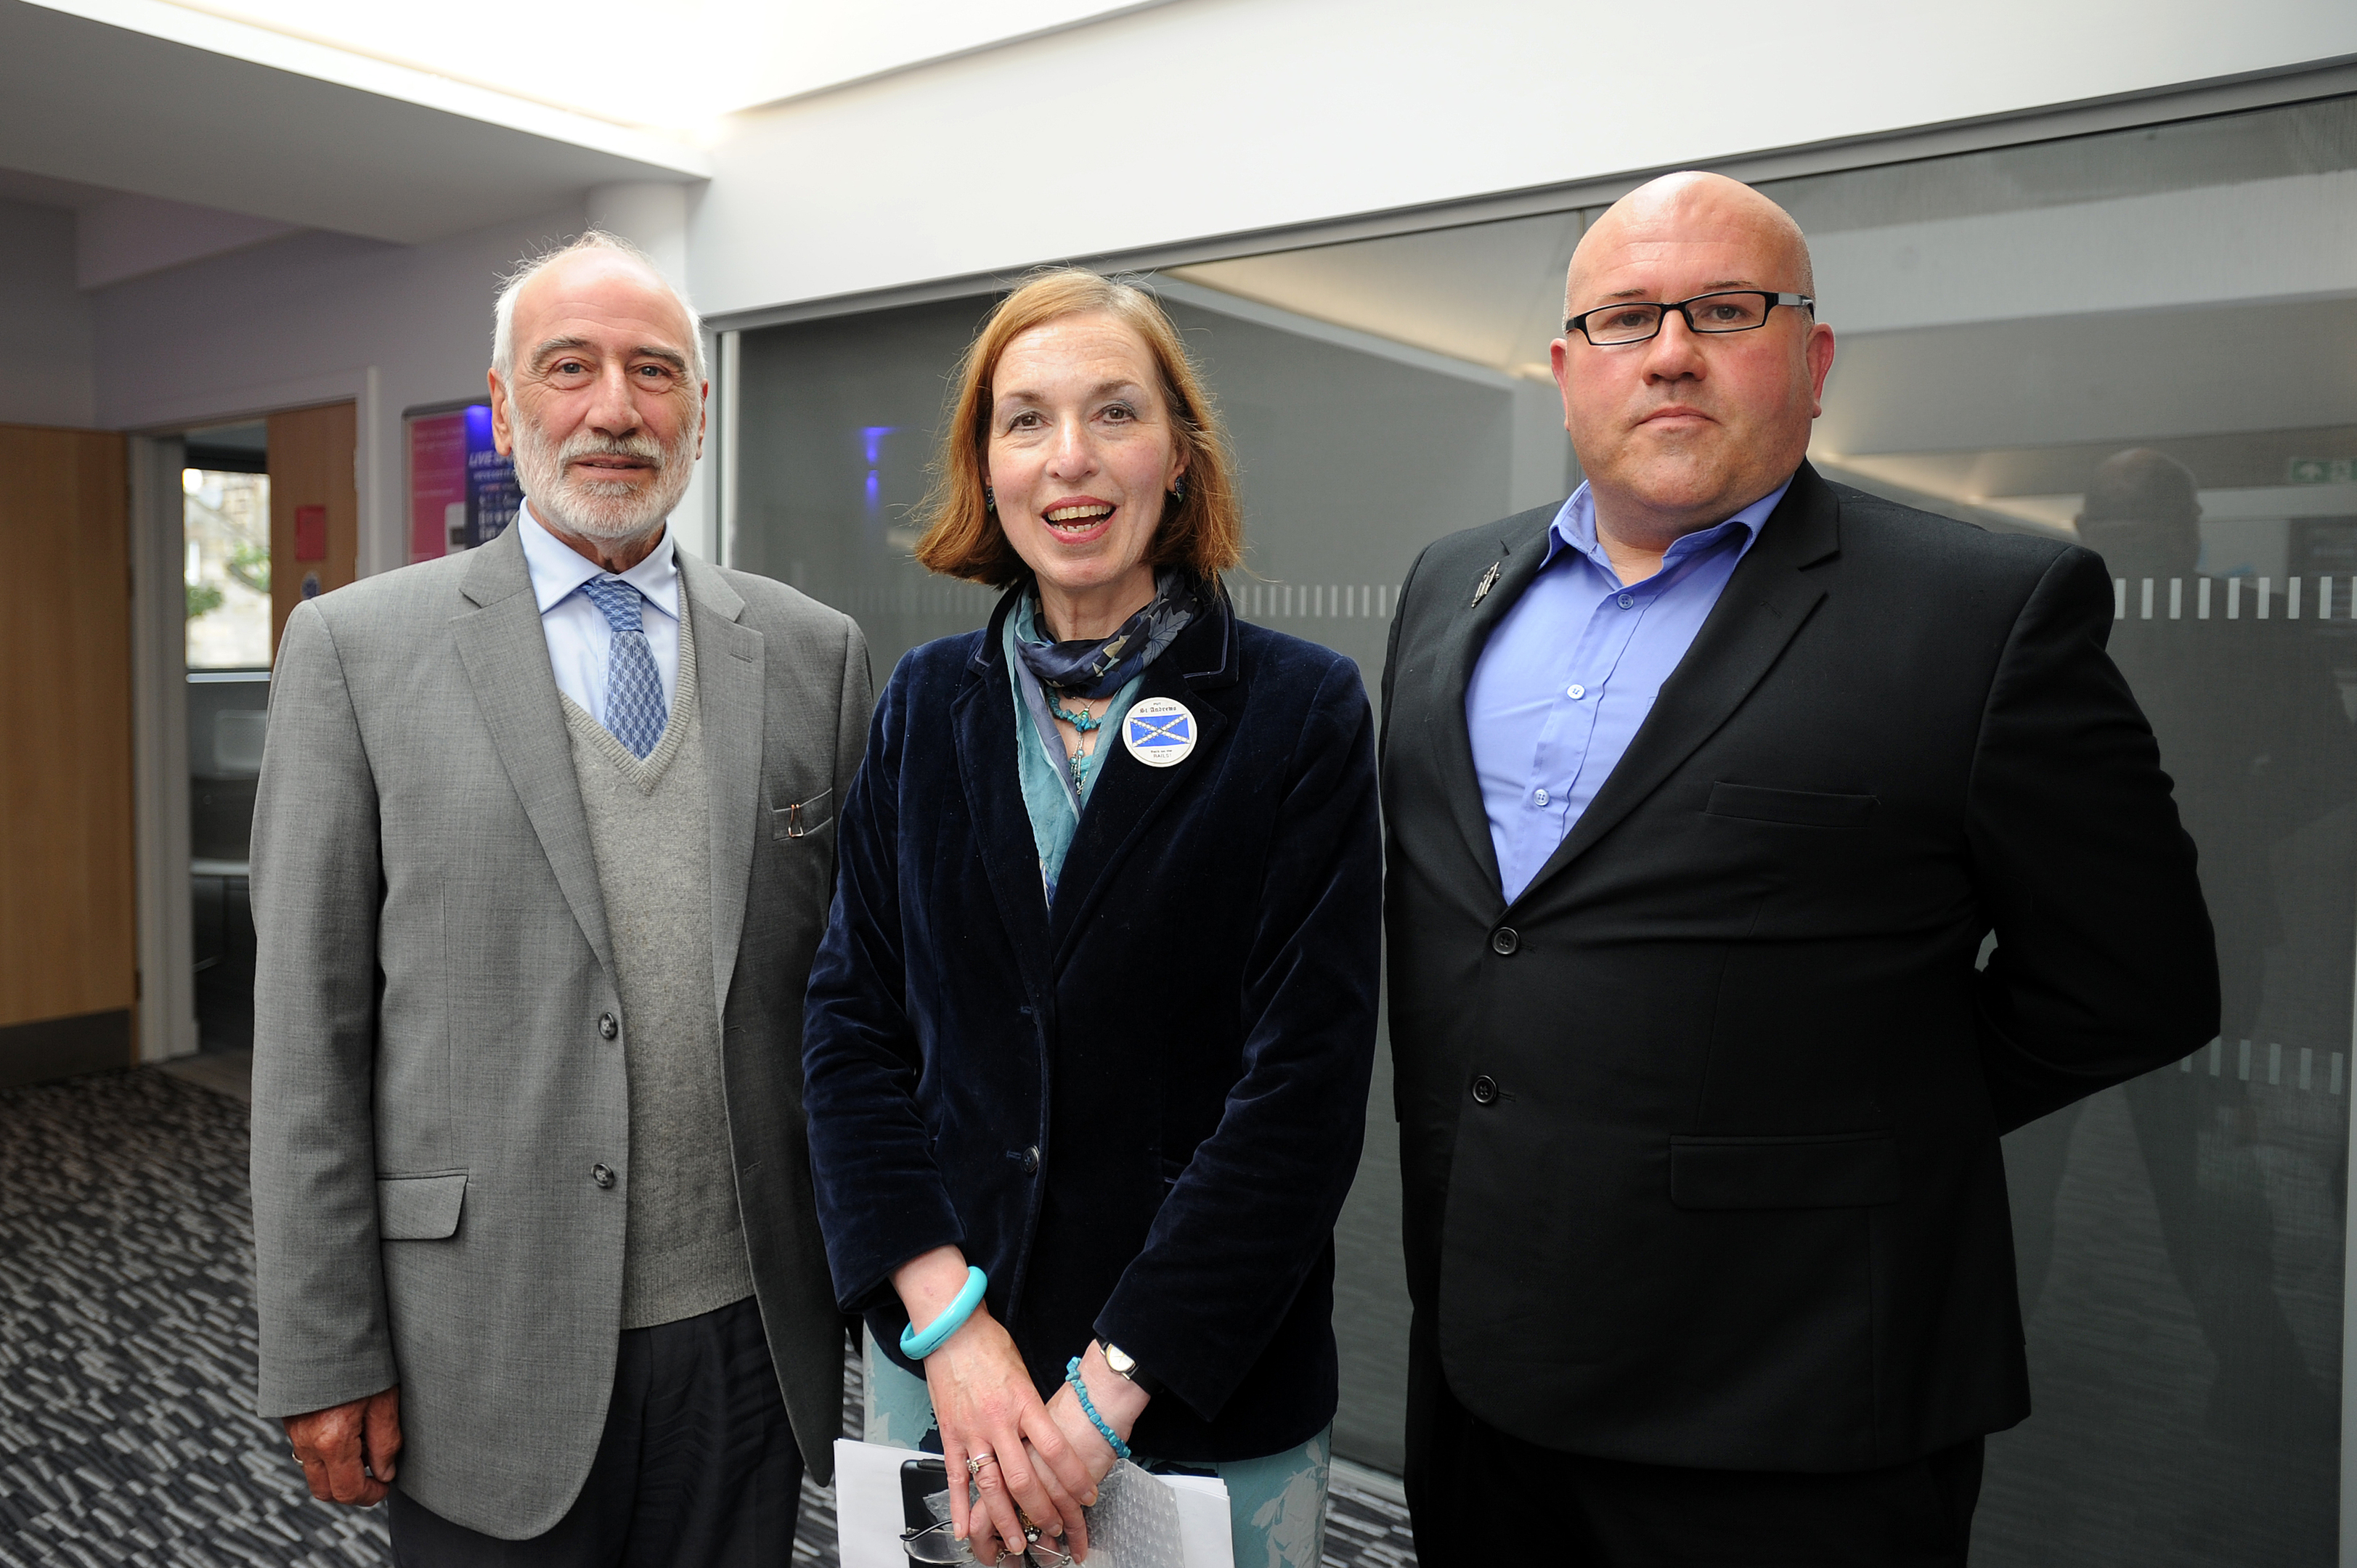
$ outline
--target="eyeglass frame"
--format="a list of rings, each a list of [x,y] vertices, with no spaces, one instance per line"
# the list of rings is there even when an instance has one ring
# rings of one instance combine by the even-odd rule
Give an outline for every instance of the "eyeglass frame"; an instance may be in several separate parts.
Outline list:
[[[1566,317],[1563,332],[1566,338],[1576,331],[1594,348],[1626,347],[1655,339],[1673,311],[1684,320],[1689,332],[1696,335],[1723,336],[1760,329],[1767,325],[1775,307],[1785,306],[1805,308],[1813,321],[1814,296],[1797,293],[1746,289],[1713,290],[1681,301],[1623,300]],[[1749,327],[1705,328],[1696,326],[1688,307],[1704,300],[1744,295],[1763,299],[1768,303],[1759,322]],[[1632,306],[1651,306],[1662,311],[1652,332],[1600,345],[1592,338],[1585,324],[1590,316]]]
[[[979,1563],[965,1541],[952,1535],[952,1522],[945,1518],[927,1526],[903,1529],[899,1539],[910,1562],[942,1565]],[[1060,1545],[1042,1541],[1037,1527],[1026,1530],[1026,1548],[1020,1552],[1006,1550],[1004,1543],[993,1568],[997,1568],[1011,1557],[1034,1568],[1071,1568],[1073,1557]],[[920,1556],[915,1549],[928,1537],[939,1534],[946,1545],[928,1546],[925,1551],[946,1551],[952,1554],[946,1557]]]

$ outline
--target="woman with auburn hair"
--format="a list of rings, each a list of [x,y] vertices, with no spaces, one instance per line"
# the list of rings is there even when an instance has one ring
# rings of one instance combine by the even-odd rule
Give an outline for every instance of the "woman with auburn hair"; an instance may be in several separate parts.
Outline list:
[[[934,571],[1006,589],[985,629],[916,648],[897,667],[874,714],[866,762],[838,816],[838,899],[812,976],[805,1024],[806,1108],[817,1203],[841,1305],[866,1318],[870,1440],[938,1446],[962,1485],[950,1487],[953,1528],[984,1563],[1006,1551],[1085,1554],[1085,1507],[1116,1461],[1216,1473],[1227,1483],[1239,1568],[1317,1568],[1336,1392],[1332,1233],[1361,1147],[1376,1017],[1381,880],[1372,716],[1356,665],[1331,650],[1238,620],[1222,583],[1243,543],[1232,461],[1211,401],[1172,324],[1142,287],[1073,268],[1037,275],[998,304],[963,360],[917,559]]]

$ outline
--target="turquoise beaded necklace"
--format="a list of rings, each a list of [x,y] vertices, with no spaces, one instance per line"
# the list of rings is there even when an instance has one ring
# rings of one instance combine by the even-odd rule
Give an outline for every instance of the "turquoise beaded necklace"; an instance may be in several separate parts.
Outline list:
[[[1103,727],[1103,719],[1082,710],[1077,713],[1065,708],[1053,693],[1053,688],[1046,688],[1050,713],[1057,718],[1072,725],[1081,737],[1081,746],[1086,746],[1088,736]],[[1093,757],[1093,749],[1076,749],[1068,758],[1068,766],[1076,792],[1084,789],[1089,764]]]

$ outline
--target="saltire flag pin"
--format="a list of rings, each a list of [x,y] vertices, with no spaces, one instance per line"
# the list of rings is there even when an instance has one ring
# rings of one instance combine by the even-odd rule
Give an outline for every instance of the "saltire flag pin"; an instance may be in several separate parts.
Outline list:
[[[1189,755],[1198,742],[1197,726],[1189,709],[1171,698],[1141,699],[1128,710],[1122,725],[1122,740],[1130,756],[1148,767],[1160,768],[1174,766]]]
[[[1471,607],[1478,607],[1496,584],[1500,576],[1502,562],[1491,564],[1479,581],[1471,600]]]

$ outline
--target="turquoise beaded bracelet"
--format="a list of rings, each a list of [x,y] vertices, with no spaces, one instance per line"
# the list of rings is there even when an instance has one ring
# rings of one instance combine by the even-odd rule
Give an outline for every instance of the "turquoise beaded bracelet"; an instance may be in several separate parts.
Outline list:
[[[945,1309],[920,1334],[911,1324],[903,1329],[899,1344],[902,1354],[912,1360],[920,1361],[933,1352],[966,1321],[984,1296],[988,1281],[982,1268],[970,1265],[965,1283]]]
[[[1129,1447],[1095,1409],[1082,1377],[1081,1358],[1074,1356],[1068,1364],[1066,1381],[1073,1388],[1082,1410],[1111,1447],[1118,1461],[1127,1461],[1132,1457]]]

